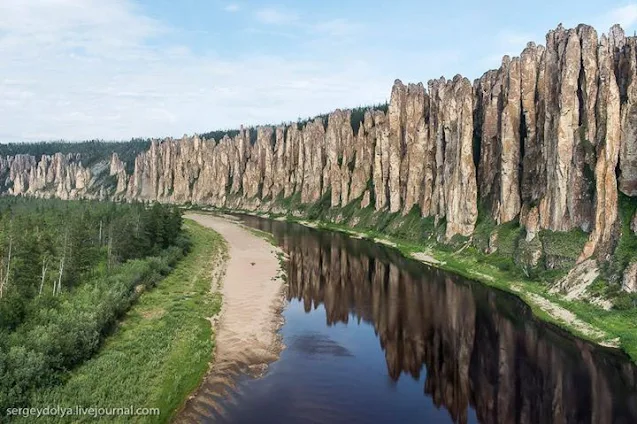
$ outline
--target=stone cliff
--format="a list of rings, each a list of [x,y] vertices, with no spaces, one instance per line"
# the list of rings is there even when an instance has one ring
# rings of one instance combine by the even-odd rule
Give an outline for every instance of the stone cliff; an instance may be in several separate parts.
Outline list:
[[[607,261],[621,236],[618,208],[620,194],[637,197],[637,37],[627,37],[618,25],[600,37],[590,25],[569,29],[559,26],[547,34],[545,47],[529,43],[518,58],[504,57],[499,69],[488,71],[473,83],[460,76],[431,80],[426,86],[395,81],[388,106],[364,111],[337,110],[322,118],[286,125],[245,128],[216,140],[196,136],[152,142],[150,149],[137,157],[131,174],[117,155],[87,169],[72,154],[37,157],[22,155],[0,159],[0,175],[6,193],[16,195],[134,199],[252,209],[275,209],[278,200],[296,197],[305,205],[325,200],[333,209],[351,204],[406,215],[415,209],[423,217],[430,217],[438,224],[444,224],[444,239],[472,236],[480,213],[499,224],[518,221],[531,244],[540,230],[565,232],[580,229],[589,235],[578,261],[594,256]],[[637,287],[636,276],[624,285]]]

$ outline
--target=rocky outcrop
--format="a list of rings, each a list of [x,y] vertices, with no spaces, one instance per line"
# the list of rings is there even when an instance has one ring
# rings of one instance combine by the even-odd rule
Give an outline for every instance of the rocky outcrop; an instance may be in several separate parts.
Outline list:
[[[498,72],[489,71],[476,81],[476,98],[479,103],[476,107],[477,119],[481,120],[479,128],[481,135],[481,163],[478,180],[482,199],[498,223],[511,221],[519,214],[521,205],[519,176],[521,137],[520,126],[523,118],[522,109],[521,63],[519,58],[511,59],[506,55]],[[534,85],[535,78],[528,78]]]
[[[631,262],[628,266],[624,272],[622,280],[622,289],[625,291],[635,293],[633,292],[637,292],[637,260]]]
[[[473,154],[473,99],[471,83],[458,75],[451,83],[447,82],[443,87],[441,80],[440,94],[442,101],[441,113],[442,133],[440,137],[441,146],[435,150],[444,151],[443,178],[437,183],[441,188],[442,196],[439,201],[445,205],[444,215],[447,221],[446,233],[447,239],[457,234],[469,237],[473,231],[477,217],[477,192],[476,175]]]
[[[593,231],[580,259],[588,258],[598,249],[601,256],[608,256],[611,252],[611,243],[617,230],[618,206],[618,195],[616,175],[616,168],[618,163],[621,139],[620,118],[620,103],[619,88],[614,73],[613,60],[614,44],[618,42],[603,35],[598,50],[599,72],[599,82],[597,108],[597,127],[596,152],[597,160],[594,173],[595,202]]]
[[[600,273],[596,261],[588,259],[575,266],[567,275],[555,282],[553,286],[549,290],[549,292],[554,294],[559,293],[564,293],[567,300],[583,299],[587,288],[599,277]]]
[[[623,47],[619,53],[617,68],[620,94],[622,102],[621,121],[621,136],[620,169],[619,187],[621,191],[630,196],[637,196],[637,37],[626,37],[617,29],[618,39],[613,42],[613,46],[623,44]]]
[[[372,174],[374,167],[376,139],[379,127],[378,120],[375,116],[384,116],[383,112],[375,111],[366,111],[363,120],[360,124],[356,138],[354,148],[354,152],[353,167],[351,175],[350,194],[350,199],[354,200],[362,197],[360,207],[364,208],[369,206],[371,199],[371,190],[369,182],[372,181]]]
[[[110,164],[109,175],[116,177],[117,181],[117,185],[115,189],[114,196],[118,197],[125,193],[127,188],[128,182],[128,178],[126,172],[125,165],[120,159],[117,153],[113,153]]]
[[[498,224],[519,220],[530,243],[541,230],[566,231],[580,228],[590,235],[579,262],[593,257],[608,259],[618,238],[618,190],[630,196],[637,195],[637,37],[627,37],[617,25],[600,38],[594,29],[583,24],[571,30],[560,26],[548,33],[545,47],[530,42],[518,57],[505,57],[497,70],[488,71],[473,83],[460,76],[432,80],[425,84],[405,84],[396,79],[388,106],[361,111],[339,110],[312,120],[285,125],[242,128],[216,140],[196,136],[152,141],[149,149],[136,157],[132,174],[116,154],[89,168],[75,155],[32,156],[20,155],[0,159],[0,175],[6,194],[67,197],[108,197],[247,208],[281,208],[287,202],[309,204],[321,201],[321,206],[336,208],[352,204],[398,214],[418,213],[445,225],[445,238],[472,235],[480,211]]]
[[[0,178],[7,194],[19,196],[20,195],[40,197],[57,197],[65,200],[83,198],[99,198],[104,197],[104,187],[103,182],[97,178],[106,173],[108,164],[104,162],[98,163],[90,167],[84,167],[79,155],[58,153],[53,155],[43,155],[37,159],[35,156],[22,154],[3,158],[0,162]]]

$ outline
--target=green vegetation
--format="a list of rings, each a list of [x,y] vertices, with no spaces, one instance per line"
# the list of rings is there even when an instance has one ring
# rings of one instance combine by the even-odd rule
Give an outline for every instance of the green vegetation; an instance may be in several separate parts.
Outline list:
[[[577,259],[581,253],[589,235],[582,230],[576,229],[566,232],[559,232],[544,230],[540,231],[540,238],[542,242],[544,252],[548,261],[551,261],[550,268],[570,268],[575,265]]]
[[[387,113],[389,104],[387,102],[369,106],[360,106],[351,110],[351,115],[350,119],[352,128],[355,136],[358,132],[358,131],[364,120],[364,114],[368,111],[378,110]]]
[[[81,142],[67,142],[63,141],[53,142],[21,143],[16,143],[0,144],[0,157],[12,156],[19,154],[26,154],[34,156],[39,159],[43,155],[53,155],[57,153],[68,154],[77,154],[84,166],[89,167],[100,161],[110,161],[112,153],[117,153],[119,157],[127,166],[127,172],[131,173],[133,169],[135,159],[137,155],[149,149],[150,144],[150,140],[144,139],[133,139],[126,142],[110,142],[99,140],[93,140]]]
[[[217,234],[189,220],[186,226],[192,244],[191,251],[159,285],[140,297],[95,357],[73,371],[62,385],[39,391],[32,397],[31,406],[58,405],[69,405],[123,407],[130,405],[137,407],[160,408],[161,416],[136,417],[136,422],[168,422],[187,397],[198,385],[207,370],[213,349],[212,328],[207,318],[219,313],[221,302],[220,294],[211,292],[211,275],[220,261],[226,258],[227,250],[224,240]],[[91,422],[91,417],[74,417],[74,422]],[[119,422],[129,422],[131,417],[119,417]]]
[[[233,138],[239,134],[239,130],[217,130],[215,131],[211,131],[204,133],[200,134],[201,138],[210,140],[214,139],[217,143],[224,138],[223,137],[227,135],[229,138]]]
[[[1,198],[0,204],[0,410],[4,414],[7,407],[29,407],[29,399],[34,394],[63,382],[71,369],[88,360],[98,349],[121,315],[127,311],[144,289],[154,286],[181,259],[189,244],[181,231],[181,212],[176,208],[156,204],[149,208],[142,204],[121,204],[80,201],[72,202],[15,198]]]
[[[617,246],[612,256],[608,267],[605,273],[610,280],[613,276],[621,274],[629,264],[630,261],[636,259],[637,245],[637,236],[630,227],[632,219],[637,211],[637,198],[632,198],[627,196],[620,192],[619,203],[619,217],[621,221],[621,235],[617,243]]]

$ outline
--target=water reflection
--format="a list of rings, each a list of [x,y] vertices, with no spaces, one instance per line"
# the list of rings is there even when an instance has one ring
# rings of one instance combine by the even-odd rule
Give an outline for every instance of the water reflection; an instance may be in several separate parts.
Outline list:
[[[537,321],[523,303],[514,297],[405,259],[393,250],[337,234],[316,231],[288,223],[245,217],[245,223],[274,234],[287,254],[288,298],[302,300],[306,313],[323,304],[327,325],[346,323],[351,319],[368,322],[374,328],[385,356],[388,375],[396,381],[406,374],[418,379],[425,373],[423,392],[438,406],[447,409],[454,422],[468,422],[469,407],[473,408],[479,421],[485,423],[637,423],[637,370],[624,355],[569,336],[560,330]],[[298,347],[312,354],[331,352],[348,355],[347,350],[320,338],[298,342]]]

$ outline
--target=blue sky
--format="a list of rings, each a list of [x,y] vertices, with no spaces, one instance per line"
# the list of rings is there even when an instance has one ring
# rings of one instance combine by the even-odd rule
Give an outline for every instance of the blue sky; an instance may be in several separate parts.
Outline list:
[[[546,32],[561,22],[568,27],[587,22],[603,33],[614,23],[621,23],[630,35],[637,29],[637,2],[616,1],[454,2],[331,0],[315,1],[131,0],[0,0],[0,141],[108,139],[174,136],[215,129],[295,120],[341,107],[350,107],[386,101],[395,78],[408,82],[426,81],[443,75],[450,78],[459,73],[472,79],[499,65],[503,54],[518,55],[528,40],[543,44]]]

